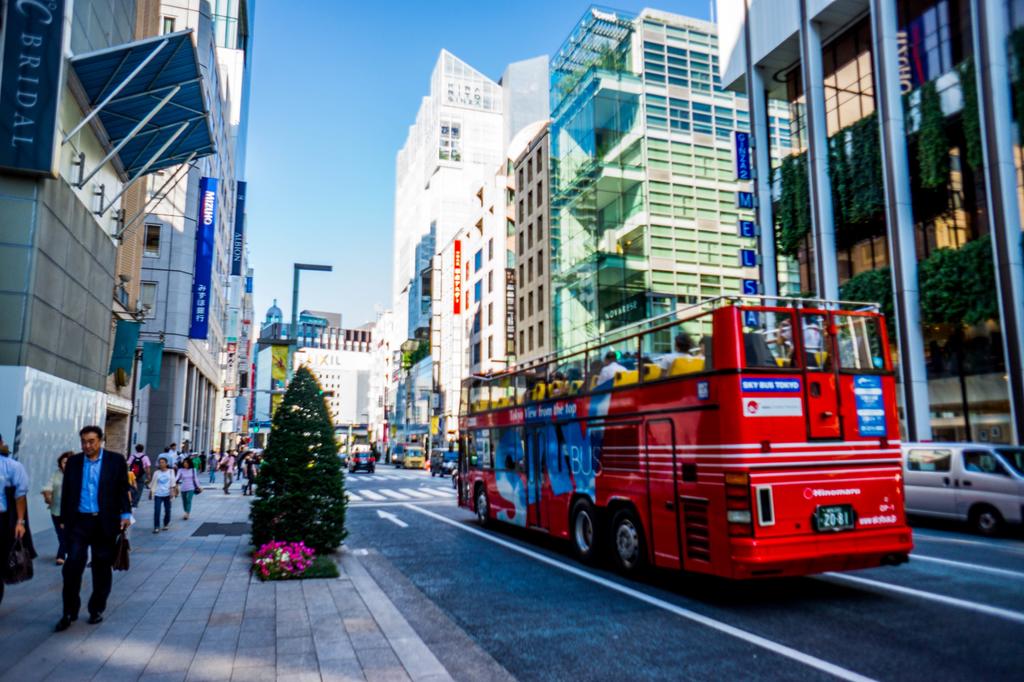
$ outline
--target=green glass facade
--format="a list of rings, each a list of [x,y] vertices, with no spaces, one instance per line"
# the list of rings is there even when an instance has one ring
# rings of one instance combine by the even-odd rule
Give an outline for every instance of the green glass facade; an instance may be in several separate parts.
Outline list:
[[[739,266],[739,249],[754,248],[753,241],[738,237],[738,221],[754,219],[752,212],[736,209],[736,191],[750,189],[734,178],[733,132],[750,127],[745,99],[722,90],[718,81],[717,42],[712,24],[647,10],[637,18],[608,10],[591,10],[584,16],[552,62],[552,218],[555,337],[558,349],[571,347],[626,324],[667,310],[679,301],[741,292],[742,278],[757,278],[757,270]],[[773,110],[773,147],[789,146],[789,127],[784,105]]]

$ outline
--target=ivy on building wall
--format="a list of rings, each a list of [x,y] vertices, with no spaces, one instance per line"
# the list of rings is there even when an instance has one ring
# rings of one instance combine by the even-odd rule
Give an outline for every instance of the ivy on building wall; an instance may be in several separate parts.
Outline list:
[[[950,143],[945,127],[945,119],[941,106],[941,101],[934,81],[929,81],[921,86],[918,108],[919,126],[917,133],[917,156],[919,175],[921,186],[928,189],[944,188],[949,182],[949,155]]]
[[[958,67],[960,81],[963,99],[963,106],[961,117],[965,141],[964,157],[972,171],[981,168],[983,160],[977,85],[975,65],[972,57],[967,57]]]
[[[935,250],[919,266],[919,278],[922,319],[925,323],[934,324],[974,325],[998,317],[998,307],[991,242],[987,235],[969,242],[959,249],[943,248]]]
[[[846,156],[845,175],[848,179],[848,193],[847,204],[844,214],[846,224],[862,225],[877,220],[883,213],[885,204],[884,187],[882,177],[880,135],[877,115],[873,113],[864,117],[835,135],[848,137],[849,150]]]
[[[1013,31],[1010,35],[1010,45],[1012,50],[1016,82],[1012,90],[1014,111],[1018,129],[1019,143],[1024,146],[1024,26]]]
[[[775,208],[777,249],[781,254],[791,257],[796,256],[810,230],[810,201],[806,153],[785,157],[775,170],[781,187],[780,196]]]
[[[891,332],[894,319],[894,310],[892,281],[890,268],[885,266],[880,268],[859,273],[840,286],[840,295],[842,300],[879,303],[881,312],[886,316],[887,326]]]

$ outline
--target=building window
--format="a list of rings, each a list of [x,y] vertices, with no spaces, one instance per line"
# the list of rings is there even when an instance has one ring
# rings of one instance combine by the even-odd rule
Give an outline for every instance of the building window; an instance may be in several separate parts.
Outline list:
[[[518,181],[517,186],[522,189],[525,185],[524,180],[523,170],[521,167],[518,172]]]
[[[527,208],[529,212],[532,212],[534,207],[533,192],[532,190],[528,192],[527,201]]]
[[[542,311],[544,308],[544,286],[540,285],[537,290],[538,302],[537,300],[538,311]]]
[[[537,343],[539,349],[544,347],[545,334],[544,336],[544,321],[539,321],[537,328]]]
[[[523,222],[525,218],[524,207],[524,203],[521,198],[518,203],[518,221]]]
[[[519,330],[519,348],[521,352],[525,350],[525,346],[524,339],[525,335],[523,330]]]
[[[524,297],[520,295],[519,300],[519,320],[522,321],[525,319],[525,312]]]
[[[538,215],[537,220],[537,240],[539,241],[543,239],[544,231],[544,220],[543,215]]]
[[[518,236],[518,252],[521,256],[524,252],[524,233],[520,232]]]
[[[442,160],[449,160],[457,162],[461,161],[461,142],[460,135],[461,125],[459,121],[455,120],[442,119],[440,124],[439,157]]]
[[[537,275],[540,276],[543,274],[543,269],[544,255],[542,250],[537,253]]]
[[[487,272],[487,290],[489,294],[493,291],[493,277],[494,271],[492,270]]]
[[[528,182],[533,180],[533,160],[529,158],[527,169],[528,167],[527,178]]]
[[[155,317],[155,307],[157,295],[157,282],[141,282],[140,286],[139,303],[140,307],[146,310],[146,317],[151,318]]]
[[[528,295],[528,315],[532,316],[534,313],[534,294],[531,290]]]
[[[528,225],[527,230],[528,237],[527,240],[527,247],[532,249],[534,239],[533,238],[533,225],[532,223]]]
[[[482,249],[478,249],[474,256],[474,269],[477,273],[482,267],[482,261],[483,263],[482,256],[483,256]]]
[[[493,324],[493,303],[487,303],[487,325],[490,326]]]
[[[487,343],[487,358],[491,360],[494,356],[493,347],[493,336],[488,336]]]
[[[144,247],[144,255],[147,257],[159,257],[160,250],[161,224],[145,224]]]
[[[493,260],[494,256],[494,239],[490,237],[488,244],[488,261]]]
[[[527,281],[532,282],[534,274],[534,260],[531,256],[528,260],[527,275]]]
[[[163,28],[162,33],[165,34],[174,33],[176,21],[175,17],[171,17],[165,16],[162,20]]]
[[[474,285],[474,299],[478,302],[482,299],[482,280],[477,280]]]
[[[536,187],[537,199],[537,206],[540,207],[543,203],[543,197],[542,184],[539,180]]]
[[[519,269],[519,280],[520,284],[524,284],[526,281],[525,276],[524,264],[520,262]]]
[[[528,329],[528,338],[529,350],[533,352],[534,346],[534,329],[531,325]]]

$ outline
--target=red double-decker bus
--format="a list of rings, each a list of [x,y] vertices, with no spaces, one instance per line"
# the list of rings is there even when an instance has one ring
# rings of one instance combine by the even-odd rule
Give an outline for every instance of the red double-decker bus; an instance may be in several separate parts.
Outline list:
[[[468,379],[463,389],[458,487],[460,505],[474,511],[483,525],[497,520],[568,539],[579,558],[587,562],[608,551],[621,572],[631,573],[646,564],[739,579],[853,569],[905,562],[913,542],[906,524],[894,382],[885,325],[876,308],[811,300],[721,298],[704,301],[587,347],[497,375]]]

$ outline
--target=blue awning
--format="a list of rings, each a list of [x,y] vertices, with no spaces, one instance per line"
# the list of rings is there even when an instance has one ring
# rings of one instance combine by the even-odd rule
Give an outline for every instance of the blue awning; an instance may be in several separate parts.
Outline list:
[[[65,142],[93,118],[98,118],[109,139],[108,155],[96,168],[115,158],[129,179],[216,152],[211,132],[199,63],[191,29],[104,49],[74,57],[71,64],[84,98],[87,102],[86,117],[65,138]]]

